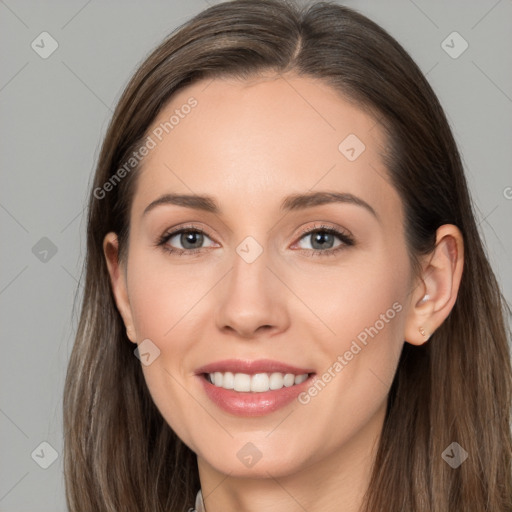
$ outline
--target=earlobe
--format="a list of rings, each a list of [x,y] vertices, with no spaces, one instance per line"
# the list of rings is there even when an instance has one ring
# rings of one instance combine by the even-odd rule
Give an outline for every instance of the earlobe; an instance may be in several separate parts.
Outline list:
[[[118,241],[116,233],[110,232],[105,237],[103,243],[103,250],[107,265],[112,289],[117,308],[121,315],[126,328],[127,337],[134,343],[136,343],[136,335],[131,312],[126,283],[126,277],[122,267],[119,262],[118,253]]]
[[[420,345],[428,341],[434,332],[447,318],[455,303],[459,289],[462,275],[464,255],[463,240],[460,230],[455,225],[444,225],[437,229],[435,249],[426,258],[422,273],[411,295],[410,311],[406,322],[405,341],[415,345]]]
[[[430,334],[426,332],[424,328],[421,325],[418,329],[421,335],[425,338],[425,343],[430,338]]]

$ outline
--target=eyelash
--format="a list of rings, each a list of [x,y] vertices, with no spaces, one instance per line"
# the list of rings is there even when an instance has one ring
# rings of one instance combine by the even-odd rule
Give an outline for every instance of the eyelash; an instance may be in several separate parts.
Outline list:
[[[310,252],[311,256],[332,256],[349,247],[355,245],[355,240],[347,233],[328,226],[322,225],[303,230],[300,235],[299,240],[308,235],[316,233],[325,233],[334,235],[340,239],[342,243],[337,247],[325,250],[305,249],[300,250]],[[160,236],[155,245],[155,246],[160,247],[167,253],[182,256],[185,252],[188,255],[196,254],[204,248],[188,249],[182,249],[170,248],[166,244],[171,238],[178,234],[189,232],[204,234],[209,238],[213,238],[207,232],[192,225],[186,226]]]

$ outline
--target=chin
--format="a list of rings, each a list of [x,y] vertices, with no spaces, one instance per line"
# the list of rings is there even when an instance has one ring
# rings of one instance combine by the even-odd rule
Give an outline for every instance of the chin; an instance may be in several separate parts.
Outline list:
[[[249,478],[258,478],[281,477],[293,474],[307,467],[312,462],[307,460],[303,451],[298,447],[292,448],[288,446],[285,452],[280,450],[278,446],[273,446],[267,441],[267,446],[261,446],[263,442],[258,446],[258,442],[253,443],[249,441],[243,442],[240,447],[226,449],[212,452],[208,450],[201,457],[218,472],[228,474],[232,477]],[[301,458],[296,457],[300,452]]]

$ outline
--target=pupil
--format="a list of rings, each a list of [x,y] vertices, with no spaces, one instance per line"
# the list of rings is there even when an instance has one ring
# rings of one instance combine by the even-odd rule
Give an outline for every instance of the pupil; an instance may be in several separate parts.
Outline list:
[[[314,236],[314,240],[313,247],[315,243],[320,242],[320,248],[325,248],[326,243],[325,245],[324,243],[326,238],[332,237],[332,234],[328,233],[318,233]]]
[[[202,241],[201,237],[198,244],[197,239],[194,244],[194,238],[203,236],[201,234],[197,232],[189,232],[187,233],[182,234],[182,238],[181,242],[184,247],[187,248],[197,248],[195,247],[187,247],[186,243],[190,243],[193,245],[198,245],[200,248]]]

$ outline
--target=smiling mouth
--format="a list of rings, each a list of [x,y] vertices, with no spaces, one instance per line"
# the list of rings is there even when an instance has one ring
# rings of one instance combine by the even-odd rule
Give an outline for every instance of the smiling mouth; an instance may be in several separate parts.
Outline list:
[[[222,372],[215,372],[213,373],[202,373],[203,377],[211,384],[216,387],[237,392],[254,393],[262,393],[270,391],[276,391],[286,387],[291,387],[301,384],[315,373],[307,373],[299,374],[275,372],[250,374],[244,373]]]

